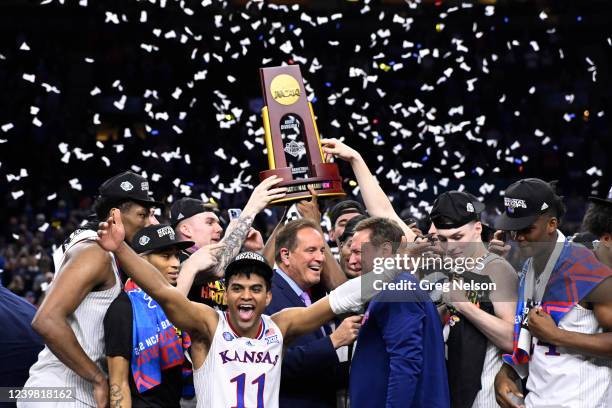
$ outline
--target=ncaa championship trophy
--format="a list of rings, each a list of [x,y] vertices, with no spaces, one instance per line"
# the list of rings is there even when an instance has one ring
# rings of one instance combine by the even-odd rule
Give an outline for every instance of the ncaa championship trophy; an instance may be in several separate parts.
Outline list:
[[[268,158],[269,170],[260,172],[260,179],[263,180],[275,174],[284,179],[278,186],[288,188],[286,196],[281,199],[272,201],[271,204],[284,204],[310,197],[308,186],[312,187],[318,195],[323,197],[344,196],[342,181],[337,164],[333,163],[325,163],[311,104],[307,100],[300,69],[296,64],[278,67],[260,68],[260,75],[265,105],[262,112]]]

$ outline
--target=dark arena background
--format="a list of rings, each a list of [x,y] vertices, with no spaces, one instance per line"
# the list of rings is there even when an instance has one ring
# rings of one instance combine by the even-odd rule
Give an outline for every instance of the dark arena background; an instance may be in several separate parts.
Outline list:
[[[36,304],[42,285],[52,277],[51,251],[88,216],[100,182],[121,171],[130,170],[147,175],[155,198],[170,202],[187,195],[217,202],[221,208],[242,207],[267,164],[261,116],[260,67],[299,63],[322,137],[340,137],[361,153],[402,217],[415,217],[424,225],[434,196],[448,189],[468,189],[487,204],[485,219],[492,220],[503,207],[503,188],[519,178],[532,177],[558,181],[568,209],[563,228],[566,233],[578,232],[589,195],[605,196],[610,186],[611,110],[612,3],[604,0],[558,1],[328,0],[308,1],[120,0],[112,1],[74,0],[1,0],[0,7],[0,267],[3,285]],[[255,225],[266,238],[282,211],[274,208],[259,216]],[[359,196],[350,165],[339,163],[347,194]]]

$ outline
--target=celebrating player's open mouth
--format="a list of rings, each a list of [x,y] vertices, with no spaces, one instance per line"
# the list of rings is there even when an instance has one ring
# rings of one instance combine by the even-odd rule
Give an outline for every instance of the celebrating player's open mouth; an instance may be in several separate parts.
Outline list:
[[[255,305],[251,304],[239,304],[237,307],[238,312],[238,316],[239,316],[241,320],[246,322],[251,320],[255,315]]]
[[[260,323],[260,317],[266,307],[269,294],[265,288],[265,281],[260,277],[254,274],[246,275],[242,274],[233,278],[226,292],[229,320],[235,327],[248,332],[252,329],[256,331]]]

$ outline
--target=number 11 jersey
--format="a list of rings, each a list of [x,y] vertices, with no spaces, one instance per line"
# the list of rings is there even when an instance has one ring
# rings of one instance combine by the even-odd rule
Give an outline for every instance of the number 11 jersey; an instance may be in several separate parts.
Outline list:
[[[218,311],[219,321],[206,359],[202,366],[193,372],[193,377],[197,400],[197,408],[278,408],[279,392],[280,387],[283,339],[280,329],[272,320],[270,316],[262,315],[258,332],[255,338],[239,337],[232,328],[225,312]]]

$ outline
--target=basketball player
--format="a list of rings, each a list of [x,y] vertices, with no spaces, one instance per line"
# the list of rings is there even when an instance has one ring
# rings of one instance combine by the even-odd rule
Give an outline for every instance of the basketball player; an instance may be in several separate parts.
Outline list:
[[[504,364],[495,378],[495,390],[498,403],[503,407],[516,407],[520,404],[514,399],[523,397],[514,381],[528,374],[525,403],[527,407],[553,407],[557,408],[592,407],[609,407],[612,393],[612,301],[612,270],[599,262],[586,247],[570,243],[558,229],[559,220],[564,214],[564,205],[552,186],[542,180],[530,178],[518,181],[505,190],[504,204],[506,209],[496,222],[496,228],[510,232],[522,254],[529,257],[525,263],[520,277],[517,307],[515,314],[514,354],[504,356]]]
[[[104,371],[105,355],[102,323],[108,307],[122,290],[115,257],[96,245],[96,229],[77,229],[54,255],[56,273],[45,298],[32,322],[32,327],[43,339],[46,345],[38,357],[38,361],[30,368],[30,376],[24,387],[75,387],[75,396],[78,406],[103,407],[108,405],[108,382]],[[149,187],[146,179],[132,172],[125,172],[111,178],[99,187],[100,196],[95,206],[98,219],[105,220],[111,212],[121,219],[125,230],[124,238],[129,241],[138,230],[156,221],[151,215],[151,208],[164,205],[149,198]],[[19,402],[18,407],[36,407],[36,402]],[[44,403],[50,407],[61,407],[62,403]]]
[[[583,230],[590,232],[596,237],[595,246],[593,249],[595,255],[598,260],[609,267],[612,267],[612,187],[607,198],[589,197],[591,203],[583,219]]]
[[[199,200],[191,198],[182,198],[173,204],[170,213],[170,223],[174,228],[180,240],[194,241],[195,245],[180,253],[182,263],[200,248],[223,241],[224,246],[222,251],[217,251],[216,255],[219,261],[209,273],[203,273],[190,276],[184,273],[179,276],[178,289],[188,295],[189,299],[220,309],[225,309],[223,297],[225,287],[222,278],[226,266],[239,252],[243,246],[251,250],[259,250],[263,248],[263,242],[260,232],[251,227],[255,216],[265,208],[271,201],[284,195],[286,188],[280,187],[274,187],[283,180],[276,176],[271,176],[255,187],[240,216],[229,224],[224,237],[222,228],[213,207]]]
[[[110,403],[112,407],[149,407],[178,408],[184,383],[183,373],[184,351],[189,345],[188,336],[176,331],[172,325],[167,323],[167,319],[161,307],[132,282],[128,281],[125,288],[111,304],[104,319],[105,346],[109,373],[110,395]],[[138,254],[154,266],[171,285],[176,286],[180,263],[178,256],[179,251],[193,246],[193,241],[178,241],[173,229],[168,225],[159,224],[146,227],[137,232],[133,239],[132,246]],[[201,251],[206,252],[209,259],[203,261],[202,266],[213,266],[217,259],[208,251]],[[159,342],[145,341],[155,335],[159,335]],[[142,342],[142,349],[133,346]]]
[[[339,239],[343,233],[347,222],[358,215],[365,216],[365,210],[361,204],[353,200],[342,200],[333,206],[328,212],[331,224],[331,228],[329,232],[329,236],[330,240],[335,242],[339,249],[341,245]]]
[[[516,272],[506,260],[488,251],[481,240],[482,225],[480,221],[480,213],[485,206],[472,195],[466,192],[448,191],[438,196],[433,205],[430,215],[435,231],[436,237],[440,242],[441,246],[454,261],[461,261],[462,272],[471,272],[464,282],[473,279],[482,283],[490,283],[495,285],[495,290],[477,291],[452,290],[443,294],[443,299],[447,306],[445,330],[449,334],[446,341],[448,375],[452,407],[493,408],[497,406],[493,386],[494,378],[501,366],[502,362],[500,350],[509,353],[512,349],[512,338],[517,285]]]
[[[126,272],[140,287],[160,304],[172,323],[181,330],[186,330],[192,337],[192,357],[194,372],[194,382],[199,407],[227,408],[231,406],[238,407],[277,408],[278,404],[282,353],[282,346],[297,337],[313,331],[339,314],[358,310],[362,304],[376,294],[372,274],[354,279],[340,286],[329,295],[308,307],[285,309],[271,317],[262,314],[271,299],[270,285],[273,271],[260,254],[249,252],[241,253],[227,267],[225,273],[227,288],[226,292],[228,308],[226,312],[217,311],[205,305],[188,301],[186,297],[169,284],[154,267],[141,258],[124,242],[125,230],[119,213],[115,210],[106,222],[100,223],[98,244],[104,249],[114,252]],[[386,269],[374,278],[391,282],[399,271]],[[421,242],[412,250],[421,250],[428,246]]]

